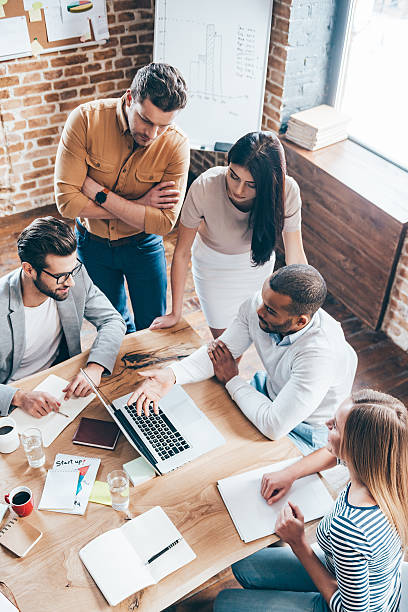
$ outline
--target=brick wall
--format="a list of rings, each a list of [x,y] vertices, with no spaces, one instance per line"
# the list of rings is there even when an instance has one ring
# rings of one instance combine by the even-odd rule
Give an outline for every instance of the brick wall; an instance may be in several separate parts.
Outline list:
[[[388,305],[384,318],[382,329],[394,342],[404,350],[408,350],[408,237],[406,237],[402,248],[401,253],[397,267]]]
[[[153,37],[153,0],[107,0],[110,41],[105,45],[98,45],[40,55],[36,58],[23,58],[0,62],[0,216],[54,203],[53,182],[54,161],[61,132],[69,112],[81,103],[100,97],[118,97],[122,95],[139,67],[151,61]]]
[[[290,20],[286,53],[285,75],[281,118],[284,128],[290,116],[295,112],[327,102],[330,66],[333,40],[333,32],[336,16],[336,0],[293,0],[290,9]]]

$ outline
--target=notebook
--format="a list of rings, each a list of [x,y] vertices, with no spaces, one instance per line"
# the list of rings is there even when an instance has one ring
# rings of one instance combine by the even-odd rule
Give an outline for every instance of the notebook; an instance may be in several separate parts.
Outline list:
[[[11,551],[19,557],[24,557],[29,552],[42,536],[42,532],[28,522],[26,518],[20,518],[14,515],[4,526],[0,531],[0,543],[6,548]]]
[[[77,470],[70,469],[65,471],[57,470],[48,470],[46,479],[41,499],[38,505],[38,510],[53,510],[71,513],[74,511],[74,505],[78,483],[79,474]]]
[[[72,440],[73,443],[88,446],[100,448],[108,450],[114,450],[120,433],[120,430],[114,421],[107,421],[82,417]]]
[[[26,428],[35,427],[41,430],[42,434],[44,447],[48,447],[57,437],[79,414],[95,397],[93,393],[86,397],[76,398],[72,398],[66,401],[63,398],[65,394],[61,391],[68,385],[68,381],[54,375],[50,375],[33,390],[38,391],[45,391],[51,394],[61,402],[60,410],[68,415],[68,418],[55,412],[52,412],[40,418],[36,418],[30,415],[19,408],[14,409],[11,417],[16,421],[18,432],[21,434]]]
[[[161,507],[157,506],[127,522],[119,528],[108,531],[94,539],[81,549],[79,553],[81,559],[109,604],[114,606],[136,592],[150,585],[155,584],[163,578],[193,560],[197,556],[183,538],[179,542],[151,563],[147,565],[147,560],[160,551],[182,537],[180,533]]]
[[[218,481],[218,489],[241,539],[247,543],[265,536],[273,534],[276,520],[281,510],[288,500],[299,506],[307,522],[321,517],[329,511],[333,505],[333,499],[317,474],[312,475],[296,480],[287,494],[270,507],[261,495],[260,491],[262,476],[268,472],[281,470],[301,458],[295,458],[262,467]]]
[[[3,612],[18,612],[18,610],[0,591],[0,611]]]

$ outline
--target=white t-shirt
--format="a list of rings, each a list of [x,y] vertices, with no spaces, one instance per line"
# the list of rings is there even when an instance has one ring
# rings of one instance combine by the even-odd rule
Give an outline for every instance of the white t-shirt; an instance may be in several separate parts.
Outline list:
[[[19,367],[14,374],[10,381],[20,379],[50,367],[57,357],[62,336],[62,328],[56,302],[53,298],[47,298],[43,303],[36,307],[24,307],[25,319],[25,351]]]
[[[235,207],[228,196],[226,188],[226,177],[227,167],[217,166],[206,171],[192,183],[182,208],[180,220],[183,225],[190,229],[197,228],[202,241],[210,248],[218,252],[231,255],[251,252],[252,230],[248,229],[249,212],[242,212]],[[283,232],[293,232],[301,229],[301,200],[299,187],[293,177],[285,176],[284,219]]]

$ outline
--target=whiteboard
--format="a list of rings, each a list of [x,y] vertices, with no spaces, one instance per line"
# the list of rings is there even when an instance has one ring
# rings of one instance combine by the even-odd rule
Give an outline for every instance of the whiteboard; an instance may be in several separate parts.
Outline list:
[[[177,123],[189,136],[192,148],[213,150],[216,142],[233,143],[240,137],[248,132],[259,130],[261,126],[272,12],[272,0],[156,0],[155,16],[154,61],[168,63],[178,68],[187,82],[189,92],[187,106],[177,117]]]

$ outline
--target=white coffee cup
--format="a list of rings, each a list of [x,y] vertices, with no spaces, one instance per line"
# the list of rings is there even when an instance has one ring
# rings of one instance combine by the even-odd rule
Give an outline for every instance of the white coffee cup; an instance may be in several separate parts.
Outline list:
[[[14,451],[19,447],[20,443],[16,423],[14,419],[8,416],[6,417],[0,417],[0,453],[10,453]],[[6,433],[1,433],[1,428],[8,428],[11,427],[12,429]]]

